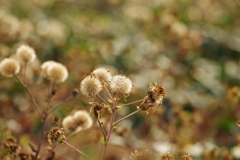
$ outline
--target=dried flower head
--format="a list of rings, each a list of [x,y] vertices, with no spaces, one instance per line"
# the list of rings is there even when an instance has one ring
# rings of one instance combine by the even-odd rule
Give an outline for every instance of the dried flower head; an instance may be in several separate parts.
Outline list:
[[[166,95],[164,87],[161,86],[156,83],[153,84],[149,84],[149,88],[148,95],[146,98],[143,103],[141,103],[140,107],[144,110],[149,110],[147,111],[152,110],[154,112],[160,104],[161,105],[162,105],[163,99]]]
[[[83,95],[89,97],[94,97],[99,94],[102,89],[102,85],[100,81],[94,76],[92,75],[90,75],[86,77],[82,80],[80,87],[80,89]]]
[[[18,154],[18,156],[20,159],[21,160],[31,160],[31,158],[29,154],[24,152],[22,152]]]
[[[110,82],[112,77],[110,72],[108,72],[110,71],[104,68],[96,68],[93,72],[93,73],[97,79],[99,79],[102,83],[107,84]]]
[[[182,158],[182,160],[191,160],[193,159],[189,156],[191,155],[183,155]]]
[[[16,157],[17,155],[20,151],[21,147],[16,143],[16,139],[13,137],[8,137],[10,138],[5,139],[2,143],[5,151],[13,157]]]
[[[87,129],[91,127],[93,122],[92,121],[91,117],[90,117],[88,112],[81,110],[76,112],[75,112],[73,116],[73,120],[74,118],[76,125],[77,123],[77,126],[82,128],[83,130]]]
[[[63,65],[59,63],[56,63],[53,65],[48,66],[47,73],[48,76],[51,81],[58,82],[62,82],[66,80],[68,76],[68,72],[66,67]]]
[[[160,155],[160,160],[175,160],[174,156],[173,155],[169,153],[165,153],[165,154]]]
[[[16,60],[8,58],[5,58],[0,64],[0,71],[2,75],[7,77],[11,77],[14,75],[12,74],[16,74],[18,73],[20,69],[20,65],[19,64]]]
[[[131,160],[145,160],[146,158],[146,156],[140,152],[139,153],[136,149],[134,153],[133,151],[130,156]]]
[[[58,63],[54,61],[47,61],[45,62],[41,65],[41,75],[46,78],[50,78],[49,77],[47,72],[49,67]]]
[[[17,50],[16,55],[17,53],[18,58],[24,63],[28,63],[33,62],[36,57],[36,55],[34,49],[30,47],[27,45],[21,45]]]
[[[91,109],[90,107],[90,112],[92,116],[98,119],[101,118],[105,110],[105,104],[103,103],[101,104],[97,103],[93,103]]]
[[[66,139],[65,134],[64,136],[64,132],[62,128],[55,127],[51,129],[48,134],[48,141],[50,145],[52,145],[52,141],[56,141],[62,144]]]
[[[120,96],[123,95],[128,95],[131,91],[133,84],[132,86],[132,81],[128,78],[126,76],[120,75],[115,75],[117,76],[113,76],[110,84],[110,87],[113,93]]]
[[[72,116],[68,116],[64,118],[62,122],[62,125],[65,131],[68,132],[73,132],[76,128],[77,126],[75,121],[73,117]]]

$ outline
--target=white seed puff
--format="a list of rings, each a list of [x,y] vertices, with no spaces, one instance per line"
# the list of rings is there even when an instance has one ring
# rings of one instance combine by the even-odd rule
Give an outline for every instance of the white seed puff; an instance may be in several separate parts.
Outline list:
[[[41,75],[46,78],[48,78],[49,77],[47,72],[49,67],[58,63],[54,61],[47,61],[45,62],[41,65]]]
[[[59,63],[54,63],[56,64],[49,65],[47,68],[47,73],[48,77],[51,81],[58,82],[62,82],[66,80],[68,76],[68,72],[66,67],[63,65]]]
[[[132,86],[132,81],[128,78],[126,76],[120,75],[115,75],[117,76],[113,76],[111,81],[110,86],[111,91],[115,94],[122,95],[127,95],[131,92]]]
[[[76,125],[75,121],[72,116],[68,116],[64,118],[62,122],[62,125],[65,131],[68,132],[74,131],[76,129]]]
[[[27,63],[31,63],[29,62],[35,61],[33,60],[37,57],[36,56],[34,49],[30,47],[27,45],[21,45],[17,50],[16,54],[17,54],[18,57],[22,62]]]
[[[82,80],[80,87],[80,89],[83,95],[89,97],[94,97],[101,92],[102,88],[102,84],[101,83],[95,76],[91,75],[88,76]]]
[[[93,123],[91,118],[88,113],[89,112],[87,112],[83,110],[78,110],[80,111],[75,112],[73,116],[73,118],[75,121],[78,127],[80,127],[84,130],[89,128],[91,127]]]
[[[18,62],[16,60],[8,58],[5,58],[0,64],[0,71],[2,75],[7,77],[11,77],[14,75],[12,74],[17,74],[20,70],[20,66]]]
[[[93,73],[96,77],[98,79],[102,82],[108,84],[111,80],[112,77],[111,74],[107,69],[103,68],[98,68],[94,70]]]

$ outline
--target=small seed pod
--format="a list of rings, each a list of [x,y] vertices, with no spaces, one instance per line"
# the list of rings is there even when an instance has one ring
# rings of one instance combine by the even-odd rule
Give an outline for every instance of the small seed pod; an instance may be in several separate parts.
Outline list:
[[[105,104],[104,103],[100,104],[98,103],[94,103],[90,109],[90,111],[91,115],[97,119],[101,118],[103,114],[105,111]]]
[[[62,144],[66,139],[65,134],[64,136],[64,132],[62,128],[55,127],[51,129],[48,134],[48,141],[50,145],[52,145],[52,141],[57,141],[57,142]]]

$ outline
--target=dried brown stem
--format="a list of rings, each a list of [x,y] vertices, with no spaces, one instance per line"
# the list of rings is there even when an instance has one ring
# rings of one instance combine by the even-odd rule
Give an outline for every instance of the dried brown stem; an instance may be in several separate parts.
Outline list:
[[[75,147],[71,145],[65,141],[62,142],[75,150],[79,153],[83,155],[89,159],[92,160],[91,158],[81,151]]]
[[[113,123],[114,126],[118,123],[133,115],[137,113],[142,110],[141,108],[135,111],[120,119]]]

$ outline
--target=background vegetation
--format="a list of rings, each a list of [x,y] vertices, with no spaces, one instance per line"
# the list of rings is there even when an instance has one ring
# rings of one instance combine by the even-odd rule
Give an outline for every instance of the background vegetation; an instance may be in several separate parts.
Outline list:
[[[239,105],[240,87],[240,70],[239,65],[240,53],[240,2],[235,0],[197,0],[193,1],[183,0],[91,0],[34,0],[30,1],[0,0],[0,61],[4,58],[13,56],[18,46],[23,43],[29,44],[36,50],[38,59],[28,71],[28,75],[31,79],[31,89],[38,102],[44,106],[47,94],[48,82],[39,76],[39,67],[45,60],[54,60],[65,64],[69,72],[69,79],[57,87],[56,102],[71,93],[74,88],[78,88],[83,76],[90,73],[94,68],[104,66],[117,75],[121,71],[126,75],[130,75],[134,85],[132,93],[127,99],[128,103],[142,98],[147,94],[149,82],[158,82],[164,86],[167,94],[162,106],[149,116],[142,112],[124,121],[111,138],[111,145],[108,152],[108,159],[130,159],[130,153],[137,150],[150,155],[155,159],[162,153],[171,152],[178,160],[181,154],[191,154],[193,159],[225,159],[224,155],[233,155],[235,159],[240,159],[240,130],[236,124],[240,116]],[[25,152],[32,152],[27,143],[36,144],[40,135],[41,121],[37,118],[37,114],[23,87],[14,79],[0,76],[0,142],[10,135],[14,136]],[[97,157],[101,149],[101,132],[96,122],[91,129],[69,136],[68,141],[79,148],[92,157]],[[49,118],[47,128],[60,126],[63,118],[79,109],[90,110],[89,100],[80,94],[74,99],[66,103],[54,112],[53,116]],[[56,159],[72,160],[78,158],[79,154],[64,146],[56,146]],[[118,117],[134,111],[136,106],[130,106],[121,110]],[[45,141],[41,155],[46,154],[47,141]],[[125,103],[123,99],[120,103]]]

